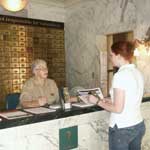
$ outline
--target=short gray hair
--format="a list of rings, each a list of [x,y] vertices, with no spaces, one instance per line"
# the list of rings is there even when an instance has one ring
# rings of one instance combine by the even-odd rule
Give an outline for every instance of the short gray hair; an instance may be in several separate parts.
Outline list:
[[[47,64],[45,60],[39,59],[37,59],[33,61],[31,65],[31,69],[33,74],[34,74],[35,67],[36,68],[41,65],[43,65],[43,64],[47,66]]]

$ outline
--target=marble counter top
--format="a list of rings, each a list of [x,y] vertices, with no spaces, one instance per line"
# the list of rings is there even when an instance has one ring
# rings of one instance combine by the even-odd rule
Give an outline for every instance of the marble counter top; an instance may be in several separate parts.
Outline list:
[[[0,129],[2,129],[18,126],[29,124],[40,122],[51,120],[59,119],[61,118],[65,118],[67,117],[79,115],[89,113],[103,110],[103,109],[97,106],[93,106],[91,107],[84,108],[72,107],[71,109],[65,110],[59,109],[55,112],[52,112],[44,114],[35,115],[22,118],[14,119],[10,120],[4,119],[1,121],[0,122]],[[147,102],[150,101],[150,97],[146,97],[148,98],[143,98],[143,102]]]
[[[5,120],[0,123],[0,139],[1,137],[0,144],[0,150],[42,150],[47,150],[51,149],[54,150],[58,150],[60,145],[60,138],[59,134],[61,130],[76,126],[78,127],[78,146],[75,150],[108,150],[108,130],[110,113],[106,111],[100,111],[103,109],[96,107],[89,108],[83,108],[85,109],[74,108],[69,111],[64,111],[60,110],[54,113],[47,114],[41,115],[35,115],[31,117],[24,118],[12,120]],[[150,102],[148,99],[144,99],[141,108],[142,115],[144,119],[146,126],[146,132],[142,141],[142,150],[150,150],[150,145],[149,143],[150,137],[149,127],[150,123]]]
[[[72,116],[84,114],[94,112],[103,110],[102,108],[95,106],[91,107],[83,108],[74,107],[70,108],[72,109],[67,109],[65,110],[59,109],[54,112],[47,113],[43,114],[38,114],[26,117],[14,119],[9,120],[7,119],[2,118],[2,121],[0,123],[0,129],[3,129],[17,126],[21,126],[22,125],[35,123],[45,121],[57,119],[64,118]]]

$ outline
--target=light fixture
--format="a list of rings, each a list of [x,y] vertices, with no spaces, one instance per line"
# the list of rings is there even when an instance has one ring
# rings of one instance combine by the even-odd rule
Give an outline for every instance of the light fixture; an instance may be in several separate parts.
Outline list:
[[[4,7],[6,10],[16,12],[16,11],[20,11],[20,10],[24,9],[28,2],[28,0],[0,0],[2,7]]]
[[[137,40],[136,38],[135,43],[135,45],[134,56],[138,57],[139,56],[150,56],[150,41],[145,39],[146,40]]]

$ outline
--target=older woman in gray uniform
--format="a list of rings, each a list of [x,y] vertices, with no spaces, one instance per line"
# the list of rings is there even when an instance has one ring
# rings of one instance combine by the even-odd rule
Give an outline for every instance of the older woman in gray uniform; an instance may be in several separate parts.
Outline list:
[[[47,65],[45,61],[40,59],[36,59],[32,64],[32,72],[34,76],[27,80],[24,85],[22,89],[22,91],[20,97],[20,105],[25,108],[30,107],[39,107],[47,104],[51,104],[56,103],[59,101],[59,97],[58,90],[57,86],[54,80],[46,78],[48,77],[48,70]]]

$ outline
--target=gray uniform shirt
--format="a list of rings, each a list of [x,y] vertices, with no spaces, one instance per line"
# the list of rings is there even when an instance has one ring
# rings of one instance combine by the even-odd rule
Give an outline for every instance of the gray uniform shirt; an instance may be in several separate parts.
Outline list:
[[[44,83],[44,85],[40,85],[36,80],[35,77],[33,77],[31,78],[25,82],[24,87],[23,85],[22,91],[20,97],[20,102],[25,101],[39,100],[37,99],[40,97],[47,97],[48,99],[48,104],[57,103],[59,100],[59,95],[57,86],[54,80],[50,79],[46,79]]]

